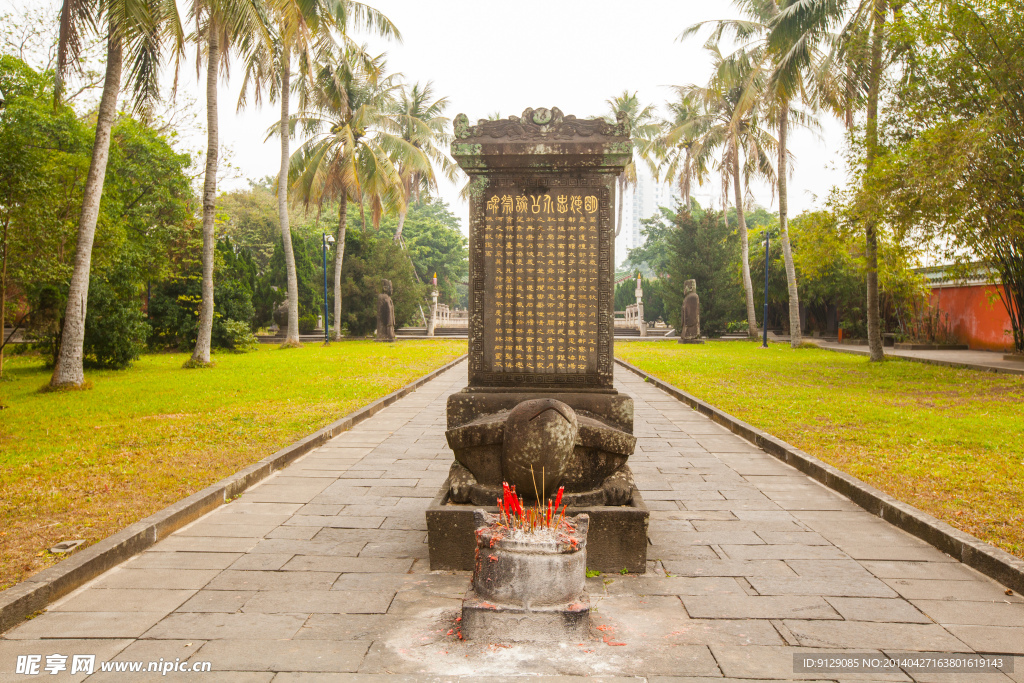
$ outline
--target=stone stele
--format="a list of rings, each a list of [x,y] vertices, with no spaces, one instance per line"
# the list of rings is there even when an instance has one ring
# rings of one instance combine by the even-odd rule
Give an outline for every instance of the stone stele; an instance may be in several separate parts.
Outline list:
[[[683,289],[684,297],[681,309],[681,320],[680,343],[702,343],[700,329],[700,308],[699,299],[696,289],[696,280],[685,280]]]
[[[391,297],[393,290],[391,281],[387,279],[382,279],[382,292],[378,294],[377,324],[375,340],[380,341],[393,342],[396,340],[394,307]]]
[[[562,485],[569,506],[629,506],[637,494],[627,462],[634,449],[632,400],[613,388],[614,243],[615,181],[633,155],[626,114],[620,113],[615,124],[600,118],[581,120],[553,108],[526,109],[522,115],[470,125],[464,113],[456,117],[452,155],[470,178],[469,344],[469,385],[448,399],[446,440],[454,453],[444,503],[493,507],[503,481],[513,482],[524,499],[548,498]],[[603,527],[600,517],[591,512],[591,530]],[[646,543],[646,508],[641,519]]]

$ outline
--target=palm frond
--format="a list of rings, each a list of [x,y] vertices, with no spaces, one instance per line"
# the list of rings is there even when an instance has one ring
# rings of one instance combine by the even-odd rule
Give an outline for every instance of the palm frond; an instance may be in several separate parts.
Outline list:
[[[83,32],[96,29],[95,17],[96,3],[92,0],[63,0],[61,7],[57,51],[57,63],[55,73],[55,102],[59,101],[63,93],[65,80],[70,71],[78,71],[83,41]]]

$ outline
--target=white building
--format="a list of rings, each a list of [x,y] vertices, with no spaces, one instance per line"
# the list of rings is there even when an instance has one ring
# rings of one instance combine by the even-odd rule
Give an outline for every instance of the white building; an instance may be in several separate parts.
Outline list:
[[[641,220],[655,215],[658,211],[658,207],[662,206],[675,210],[682,197],[677,186],[666,183],[657,183],[646,169],[638,167],[637,185],[626,189],[623,201],[623,225],[615,244],[615,258],[617,267],[625,260],[630,250],[643,244],[645,240]]]

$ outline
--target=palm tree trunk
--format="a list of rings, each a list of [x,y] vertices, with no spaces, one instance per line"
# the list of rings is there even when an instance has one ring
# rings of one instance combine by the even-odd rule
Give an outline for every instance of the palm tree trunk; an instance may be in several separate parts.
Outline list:
[[[334,268],[334,280],[333,284],[334,292],[334,339],[339,342],[342,338],[341,323],[341,308],[342,304],[341,287],[341,279],[344,254],[347,223],[347,197],[343,195],[339,203],[339,225],[336,237],[336,252]]]
[[[399,213],[397,228],[394,238],[394,244],[400,244],[401,238],[408,209],[408,204],[412,195],[412,185],[414,173],[409,177],[404,180],[404,186],[405,204],[402,208]]]
[[[744,213],[742,197],[743,193],[740,176],[738,144],[733,139],[733,174],[735,199],[741,244],[743,286],[745,291],[748,327],[748,336],[754,338],[758,337],[758,332],[749,263],[749,251],[748,236]]]
[[[280,125],[281,147],[281,158],[278,182],[278,208],[286,268],[288,311],[287,332],[284,346],[296,347],[301,346],[298,325],[299,314],[297,278],[293,245],[290,230],[287,199],[288,195],[288,175],[290,155],[289,145],[290,141],[289,119],[290,97],[290,52],[285,48],[282,60],[281,85],[281,114]]]
[[[406,207],[399,212],[397,228],[395,234],[394,241],[397,245],[400,243],[406,217],[408,209]]]
[[[86,312],[91,264],[91,256],[107,167],[112,126],[115,118],[122,68],[122,41],[111,32],[109,36],[105,77],[97,121],[92,157],[84,190],[82,210],[80,216],[74,267],[70,284],[60,344],[50,387],[71,387],[84,385],[83,350]]]
[[[220,58],[220,49],[215,27],[211,22],[208,38],[207,103],[208,145],[205,173],[203,200],[203,255],[202,300],[197,341],[190,363],[199,364],[209,364],[214,313],[214,290],[213,277],[214,273],[216,185],[217,179],[219,136],[217,98],[217,81]]]
[[[867,108],[866,145],[865,173],[870,177],[878,152],[878,104],[882,66],[882,57],[884,37],[884,26],[887,9],[886,0],[875,0],[871,44],[871,60],[869,76],[869,88]],[[871,361],[883,361],[884,357],[880,317],[878,278],[877,237],[877,220],[873,209],[869,206],[865,222],[865,244],[867,292],[867,325],[869,356]]]
[[[780,231],[786,270],[789,304],[789,323],[792,348],[798,348],[802,342],[802,333],[800,320],[798,291],[790,241],[788,231],[788,171],[787,148],[789,104],[788,100],[783,100],[780,115],[778,140],[779,144],[778,177],[780,225]]]

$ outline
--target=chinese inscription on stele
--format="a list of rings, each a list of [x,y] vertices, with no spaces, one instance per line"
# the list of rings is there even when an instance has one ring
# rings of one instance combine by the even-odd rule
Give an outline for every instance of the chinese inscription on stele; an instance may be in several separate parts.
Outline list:
[[[483,258],[485,290],[484,309],[493,313],[493,324],[484,324],[484,363],[493,372],[557,374],[597,374],[599,275],[599,198],[585,188],[568,188],[541,193],[529,194],[498,190],[484,195]]]
[[[522,387],[612,390],[613,286],[613,208],[615,176],[632,155],[627,126],[598,119],[580,120],[554,109],[527,109],[522,116],[470,126],[464,116],[457,117],[453,155],[471,179],[469,375],[471,387]]]

